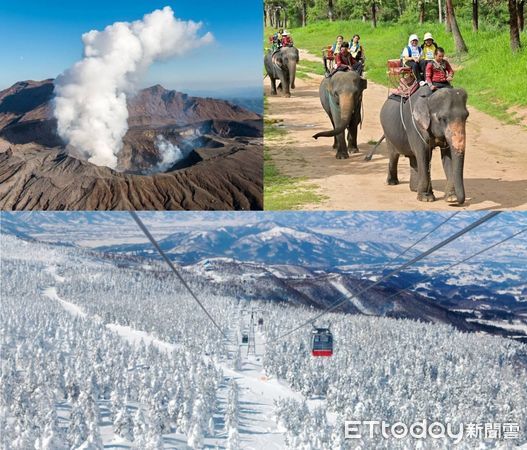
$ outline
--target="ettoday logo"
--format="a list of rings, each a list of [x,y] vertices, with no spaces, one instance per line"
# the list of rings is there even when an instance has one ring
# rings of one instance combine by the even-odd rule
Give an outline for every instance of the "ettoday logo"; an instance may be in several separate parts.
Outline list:
[[[380,435],[383,439],[403,439],[409,437],[416,439],[443,439],[447,438],[451,439],[454,444],[460,443],[464,438],[481,439],[515,439],[519,438],[519,425],[516,423],[492,423],[476,424],[472,423],[468,424],[461,423],[456,425],[451,423],[444,423],[437,421],[430,422],[426,419],[416,421],[409,425],[403,422],[396,422],[392,424],[385,421],[372,420],[356,421],[345,421],[344,426],[345,439],[361,439],[367,436],[373,438]]]

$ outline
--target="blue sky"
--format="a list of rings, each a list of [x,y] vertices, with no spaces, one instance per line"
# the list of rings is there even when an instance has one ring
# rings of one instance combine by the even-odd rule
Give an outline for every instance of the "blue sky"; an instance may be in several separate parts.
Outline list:
[[[262,66],[261,48],[262,32],[262,0],[233,1],[215,0],[194,1],[190,0],[92,0],[88,2],[49,0],[1,0],[0,5],[0,90],[20,80],[53,78],[82,57],[81,35],[92,29],[100,30],[117,21],[130,21],[141,19],[145,13],[170,5],[178,18],[203,22],[203,32],[209,31],[214,34],[216,42],[199,50],[183,60],[175,60],[153,64],[142,85],[147,86],[159,83],[167,88],[197,92],[217,92],[226,91],[236,93],[246,92],[248,88],[261,88]]]

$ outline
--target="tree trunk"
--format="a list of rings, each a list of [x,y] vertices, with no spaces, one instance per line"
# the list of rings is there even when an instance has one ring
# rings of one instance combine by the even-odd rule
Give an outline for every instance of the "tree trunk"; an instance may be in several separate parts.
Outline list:
[[[421,26],[424,22],[425,18],[425,7],[424,0],[420,0],[419,3],[419,23]]]
[[[443,15],[442,2],[441,0],[438,0],[438,17],[439,23],[442,23],[443,19]]]
[[[269,23],[268,25],[268,9],[266,5],[264,8],[264,26],[267,27],[268,27]]]
[[[451,15],[452,17],[451,6],[451,2],[448,0],[446,0],[446,7],[445,24],[445,28],[446,32],[450,33],[452,32]]]
[[[456,51],[459,53],[467,53],[468,51],[465,43],[458,26],[452,2],[452,0],[446,0],[447,4],[447,9],[450,13],[449,21],[451,26],[452,31],[456,47]],[[509,0],[512,1],[514,0]]]
[[[478,9],[479,3],[478,5],[478,0],[472,0],[472,22],[473,32],[477,32],[479,28],[479,14]]]
[[[307,24],[307,0],[303,0],[302,3],[302,27],[305,27]]]
[[[374,1],[373,0],[371,9],[372,15],[372,25],[375,29],[377,24],[376,9],[376,2]]]
[[[518,51],[521,46],[519,29],[518,22],[518,12],[516,0],[508,0],[508,6],[510,18],[509,17],[510,33],[510,46],[513,51]]]
[[[524,32],[524,6],[525,0],[519,0],[517,4],[518,28],[519,27],[520,32]]]
[[[333,0],[328,0],[328,17],[330,21],[333,21]]]
[[[401,2],[401,0],[397,0],[397,7],[399,15],[400,16],[402,16],[403,12],[403,8]]]

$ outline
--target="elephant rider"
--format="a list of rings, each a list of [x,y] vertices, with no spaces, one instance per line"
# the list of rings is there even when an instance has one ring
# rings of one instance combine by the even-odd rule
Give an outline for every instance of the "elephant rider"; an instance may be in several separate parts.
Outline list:
[[[327,61],[330,61],[330,67],[333,68],[333,62],[335,59],[335,55],[340,52],[341,46],[344,41],[344,37],[342,35],[338,35],[334,44],[323,49],[323,61],[326,75],[330,72]]]
[[[349,51],[349,42],[343,42],[341,46],[341,50],[335,57],[335,67],[331,73],[326,75],[328,77],[339,71],[344,71],[353,70],[359,73],[359,75],[362,75],[362,62],[355,60]]]
[[[342,45],[344,41],[344,37],[342,35],[338,35],[340,36],[337,36],[336,41],[331,48],[333,55],[336,55],[340,53],[340,50]]]
[[[419,64],[423,53],[422,49],[419,45],[419,40],[417,34],[412,34],[409,38],[407,46],[403,50],[401,56],[403,66],[411,68],[417,81],[422,81]]]
[[[357,34],[355,34],[350,42],[350,52],[354,59],[358,61],[361,61],[364,66],[365,57],[363,47],[360,42],[360,36]]]
[[[270,39],[272,43],[272,47],[271,48],[273,53],[280,49],[282,46],[283,30],[281,29],[276,32],[273,35]]]
[[[454,72],[449,62],[444,57],[444,50],[442,47],[438,47],[435,51],[434,55],[434,59],[426,68],[426,81],[432,90],[436,90],[440,88],[451,87],[450,81],[453,79]]]
[[[284,30],[282,34],[281,45],[281,47],[292,47],[293,45],[293,41],[288,31],[286,30]]]
[[[435,42],[431,33],[427,32],[424,36],[424,43],[422,47],[422,58],[419,63],[420,65],[420,71],[422,74],[426,74],[426,66],[434,60],[435,54],[435,50],[439,47]]]

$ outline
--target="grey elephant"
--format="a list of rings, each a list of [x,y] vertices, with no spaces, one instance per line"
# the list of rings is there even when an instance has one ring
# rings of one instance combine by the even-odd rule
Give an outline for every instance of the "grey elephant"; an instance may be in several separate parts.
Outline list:
[[[466,121],[469,114],[466,106],[467,94],[464,89],[445,88],[432,92],[428,86],[423,86],[403,104],[396,100],[388,98],[381,109],[380,120],[389,150],[389,163],[387,183],[392,186],[398,184],[397,167],[399,156],[403,155],[409,158],[411,170],[410,189],[417,193],[417,200],[428,202],[435,200],[431,182],[430,167],[433,147],[440,146],[443,166],[447,180],[445,192],[445,201],[452,203],[464,204],[465,194],[463,175],[466,140]]]
[[[322,80],[319,90],[320,99],[321,103],[333,126],[333,130],[320,132],[313,136],[316,140],[320,137],[334,137],[333,148],[337,149],[336,158],[341,159],[349,158],[349,153],[354,153],[358,152],[357,142],[358,126],[361,121],[361,113],[362,95],[367,86],[367,81],[359,76],[358,72],[352,71],[337,72],[330,77]],[[345,130],[348,129],[348,141],[346,145]]]
[[[264,65],[271,82],[271,95],[277,95],[277,90],[276,81],[279,81],[278,89],[283,91],[284,97],[290,97],[291,95],[290,89],[295,89],[296,66],[299,61],[299,54],[298,49],[292,46],[284,47],[275,52],[269,51],[264,58]]]

